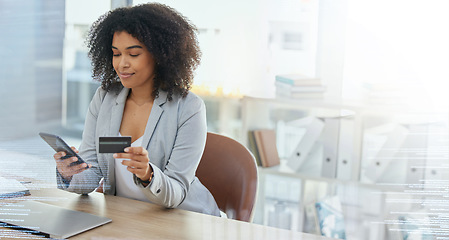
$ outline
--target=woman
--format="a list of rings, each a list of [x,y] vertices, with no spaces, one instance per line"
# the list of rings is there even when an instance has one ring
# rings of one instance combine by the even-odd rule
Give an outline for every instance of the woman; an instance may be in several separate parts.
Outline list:
[[[200,61],[200,53],[195,32],[196,28],[184,17],[171,8],[160,4],[145,4],[133,7],[116,9],[100,17],[91,27],[88,38],[89,57],[92,61],[94,79],[101,81],[101,85],[91,101],[87,115],[79,154],[87,163],[76,166],[69,166],[77,158],[62,159],[65,153],[61,152],[54,155],[57,165],[58,187],[73,192],[84,194],[94,191],[99,185],[100,180],[104,178],[103,190],[105,194],[111,194],[151,202],[170,208],[179,208],[219,216],[220,213],[213,197],[194,175],[204,150],[206,135],[205,105],[201,99],[189,91],[193,77],[193,73]],[[98,139],[102,136],[121,136],[131,136],[132,144],[124,153],[104,154],[98,152]]]

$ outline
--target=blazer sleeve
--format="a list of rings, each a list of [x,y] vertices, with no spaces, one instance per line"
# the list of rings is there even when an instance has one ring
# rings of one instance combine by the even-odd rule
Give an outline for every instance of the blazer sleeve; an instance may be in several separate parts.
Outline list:
[[[97,158],[95,134],[96,132],[97,119],[100,108],[107,91],[101,89],[101,87],[97,89],[97,90],[89,106],[86,117],[82,139],[83,139],[79,149],[79,154],[87,163],[92,165],[92,167],[80,173],[74,175],[70,182],[65,181],[56,169],[58,188],[81,194],[86,194],[92,192],[97,188],[102,177],[102,175]]]
[[[141,187],[144,193],[151,202],[162,205],[169,208],[176,208],[184,201],[195,178],[195,173],[202,156],[204,150],[207,134],[206,111],[204,103],[200,98],[190,93],[185,99],[180,99],[181,103],[174,109],[177,109],[177,129],[173,133],[175,140],[167,163],[165,169],[161,169],[151,163],[151,154],[150,157],[150,163],[154,172],[154,176],[150,184],[145,187],[138,181],[134,174],[134,180],[137,185]]]

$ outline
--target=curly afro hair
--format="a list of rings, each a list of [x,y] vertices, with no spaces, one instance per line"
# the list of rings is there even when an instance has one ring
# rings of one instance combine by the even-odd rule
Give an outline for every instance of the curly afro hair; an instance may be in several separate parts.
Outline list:
[[[167,92],[168,100],[171,101],[174,93],[179,94],[184,97],[187,95],[193,80],[194,71],[198,66],[200,62],[201,54],[198,44],[197,33],[198,31],[192,23],[177,11],[165,5],[156,3],[152,3],[129,7],[120,8],[110,11],[103,15],[91,26],[87,39],[88,55],[92,62],[93,71],[92,75],[94,79],[101,82],[102,88],[108,91],[112,90],[119,91],[122,87],[120,80],[115,71],[112,64],[113,53],[111,48],[114,33],[117,32],[125,31],[137,39],[146,46],[147,50],[152,54],[156,62],[156,76],[154,80],[154,88],[152,94],[155,99],[159,94],[159,89]]]

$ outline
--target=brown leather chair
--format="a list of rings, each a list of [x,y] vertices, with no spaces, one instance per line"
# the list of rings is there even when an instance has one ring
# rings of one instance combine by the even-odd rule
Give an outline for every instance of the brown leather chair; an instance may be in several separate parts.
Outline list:
[[[207,187],[214,197],[220,210],[226,213],[229,218],[249,222],[252,220],[253,209],[255,204],[258,180],[257,168],[255,158],[247,148],[238,142],[230,138],[217,134],[208,132],[205,149],[201,160],[197,170],[196,175],[205,186]]]

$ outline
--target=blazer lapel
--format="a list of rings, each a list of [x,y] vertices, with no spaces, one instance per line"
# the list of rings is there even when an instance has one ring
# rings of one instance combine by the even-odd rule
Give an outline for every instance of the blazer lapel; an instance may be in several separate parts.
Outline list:
[[[166,102],[167,100],[167,93],[164,91],[159,90],[159,97],[155,99],[151,111],[145,130],[145,132],[142,141],[142,146],[146,148],[148,148],[149,143],[152,136],[159,120],[164,110],[162,107]]]

